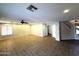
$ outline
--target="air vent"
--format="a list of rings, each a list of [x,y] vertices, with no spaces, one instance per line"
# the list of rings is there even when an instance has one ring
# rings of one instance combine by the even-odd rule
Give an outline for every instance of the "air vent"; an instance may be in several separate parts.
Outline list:
[[[32,5],[31,4],[28,8],[27,6],[27,9],[33,12],[36,10],[38,10],[38,8]]]

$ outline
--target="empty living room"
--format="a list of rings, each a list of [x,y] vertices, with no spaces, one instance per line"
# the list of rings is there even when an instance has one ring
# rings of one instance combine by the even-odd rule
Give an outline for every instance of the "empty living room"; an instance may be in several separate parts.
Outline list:
[[[0,3],[0,56],[79,56],[79,4],[77,3]]]

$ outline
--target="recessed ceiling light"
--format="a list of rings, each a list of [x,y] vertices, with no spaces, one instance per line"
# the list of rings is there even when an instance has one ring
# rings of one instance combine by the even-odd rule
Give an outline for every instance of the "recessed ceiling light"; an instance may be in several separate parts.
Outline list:
[[[70,10],[71,9],[68,9],[64,10],[64,13],[68,13]]]

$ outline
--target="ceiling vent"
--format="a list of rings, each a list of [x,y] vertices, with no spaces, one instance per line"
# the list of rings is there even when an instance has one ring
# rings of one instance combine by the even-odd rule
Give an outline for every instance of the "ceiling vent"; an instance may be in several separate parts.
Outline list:
[[[27,6],[27,9],[33,12],[36,10],[38,10],[38,8],[32,5],[31,4],[28,8]]]

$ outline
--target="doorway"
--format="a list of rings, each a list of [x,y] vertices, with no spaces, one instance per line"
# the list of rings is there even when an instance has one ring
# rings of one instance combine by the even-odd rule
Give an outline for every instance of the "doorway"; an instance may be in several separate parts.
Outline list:
[[[51,25],[48,25],[47,28],[48,32],[48,36],[52,36],[52,30]]]

